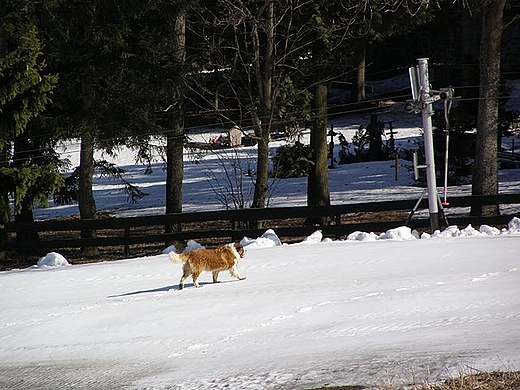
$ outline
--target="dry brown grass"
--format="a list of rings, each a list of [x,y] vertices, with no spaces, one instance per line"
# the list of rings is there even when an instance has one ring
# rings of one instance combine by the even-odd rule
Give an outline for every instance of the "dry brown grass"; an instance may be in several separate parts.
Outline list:
[[[520,371],[506,371],[484,372],[472,369],[466,369],[455,378],[451,378],[437,383],[430,383],[426,381],[419,383],[397,385],[395,384],[381,384],[374,387],[352,386],[326,387],[313,389],[314,390],[408,390],[520,390]]]
[[[438,384],[424,384],[416,388],[418,390],[520,390],[520,372],[500,372],[475,372],[459,376],[459,377],[446,380]]]
[[[313,389],[314,390],[363,390],[368,388],[361,386],[335,386],[333,387],[328,387]]]

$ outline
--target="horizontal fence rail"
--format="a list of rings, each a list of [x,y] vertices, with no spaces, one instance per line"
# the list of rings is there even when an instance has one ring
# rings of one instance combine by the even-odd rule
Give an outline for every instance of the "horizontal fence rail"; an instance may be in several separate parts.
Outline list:
[[[386,221],[377,216],[365,218],[366,222],[344,222],[345,217],[360,213],[411,212],[417,204],[417,199],[347,204],[327,206],[305,207],[289,207],[254,209],[225,210],[189,213],[166,214],[142,217],[109,218],[81,220],[52,220],[23,223],[10,222],[3,228],[9,235],[9,239],[0,246],[1,251],[15,250],[25,254],[30,249],[34,251],[55,250],[63,248],[74,248],[120,246],[124,248],[125,255],[130,256],[130,249],[132,245],[159,243],[167,243],[186,240],[215,239],[234,241],[247,237],[256,238],[265,232],[266,228],[274,228],[279,238],[291,238],[307,236],[320,229],[325,237],[333,237],[337,239],[356,231],[366,231],[381,232],[407,224],[411,228],[418,229],[430,227],[429,218],[402,219]],[[520,194],[490,195],[451,197],[449,208],[494,205],[520,204]],[[486,224],[491,225],[506,225],[515,215],[501,215],[490,217],[475,217],[467,215],[448,216],[448,224],[461,226]],[[80,232],[88,230],[105,233],[93,238],[80,238]],[[277,222],[289,219],[303,219],[290,225],[277,226]],[[418,205],[419,209],[427,209],[427,199],[423,199]],[[158,227],[152,234],[144,228],[153,226]],[[41,236],[44,232],[52,232],[56,234]],[[264,223],[262,228],[255,227],[257,223]],[[34,240],[35,232],[39,238]],[[74,231],[77,236],[71,236]]]

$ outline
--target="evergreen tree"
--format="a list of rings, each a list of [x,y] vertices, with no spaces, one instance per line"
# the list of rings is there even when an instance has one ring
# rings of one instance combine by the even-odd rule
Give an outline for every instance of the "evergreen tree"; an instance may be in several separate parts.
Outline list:
[[[122,144],[147,149],[150,137],[157,134],[167,135],[168,118],[172,113],[171,105],[174,96],[178,96],[184,81],[181,65],[175,55],[175,20],[187,4],[179,1],[159,0],[149,2],[89,0],[64,2],[48,17],[53,19],[48,31],[48,41],[53,69],[60,74],[60,82],[56,94],[55,104],[49,113],[53,115],[52,125],[59,130],[62,138],[81,138],[78,200],[81,218],[96,218],[96,205],[92,190],[92,183],[94,171],[94,151],[100,149],[113,152]],[[94,237],[96,232],[84,231],[82,237]],[[95,247],[85,251],[96,254]],[[145,150],[139,155],[150,155]]]
[[[60,79],[52,112],[55,119],[50,125],[58,131],[62,139],[75,138],[81,139],[80,156],[78,201],[81,219],[96,218],[96,205],[92,190],[94,167],[94,152],[99,143],[111,144],[121,136],[123,127],[116,124],[126,122],[124,100],[121,93],[122,85],[117,81],[125,75],[124,59],[125,46],[124,35],[127,29],[123,19],[124,4],[95,0],[73,1],[61,3],[48,14],[49,24],[47,41],[50,52],[49,60],[53,70],[59,73]],[[82,231],[82,238],[93,238],[96,234],[92,231]],[[85,248],[85,254],[92,255],[97,253],[97,248]]]
[[[45,204],[48,196],[62,184],[62,178],[53,162],[38,163],[31,158],[13,159],[12,151],[16,141],[27,139],[26,129],[51,101],[51,94],[58,78],[45,72],[46,65],[42,58],[42,43],[38,33],[37,23],[38,5],[19,0],[4,0],[0,6],[0,178],[0,226],[9,221],[11,214],[9,196],[12,195],[15,212],[25,209],[31,209],[35,202]]]

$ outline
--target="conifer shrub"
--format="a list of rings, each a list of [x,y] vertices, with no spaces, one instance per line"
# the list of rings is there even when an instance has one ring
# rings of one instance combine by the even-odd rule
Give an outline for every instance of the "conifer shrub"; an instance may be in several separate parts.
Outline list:
[[[292,178],[308,176],[310,169],[314,164],[312,160],[311,149],[309,145],[305,145],[299,142],[297,142],[292,145],[284,145],[278,148],[275,153],[271,158],[272,159],[273,167],[271,175],[278,178]]]
[[[360,126],[352,138],[351,145],[346,139],[344,135],[340,133],[338,136],[340,149],[338,153],[339,164],[347,164],[360,162],[373,161],[370,155],[370,135],[366,128]],[[378,160],[387,160],[391,158],[392,151],[387,142],[382,144]]]

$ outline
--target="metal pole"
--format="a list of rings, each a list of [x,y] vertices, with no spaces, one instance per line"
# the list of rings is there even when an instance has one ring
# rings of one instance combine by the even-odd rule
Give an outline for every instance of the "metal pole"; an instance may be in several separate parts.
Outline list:
[[[438,208],[438,197],[436,185],[436,175],[434,157],[433,132],[432,127],[433,104],[430,98],[430,90],[428,70],[428,58],[419,58],[419,73],[421,89],[421,101],[423,102],[422,117],[423,121],[424,141],[427,183],[430,220],[430,227],[432,233],[440,228]]]

